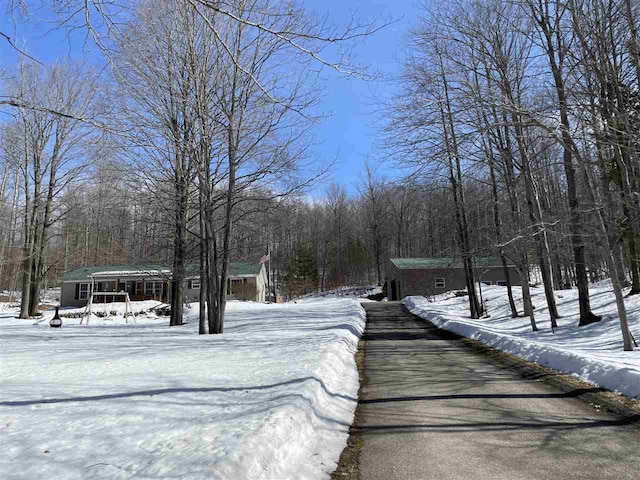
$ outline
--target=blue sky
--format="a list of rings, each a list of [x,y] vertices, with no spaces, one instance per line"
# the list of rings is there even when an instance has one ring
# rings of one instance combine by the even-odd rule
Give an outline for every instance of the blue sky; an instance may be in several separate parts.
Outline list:
[[[368,157],[371,164],[377,164],[383,154],[378,151],[381,117],[378,101],[388,99],[395,91],[394,79],[399,74],[404,53],[406,34],[418,17],[421,0],[304,0],[303,5],[320,16],[327,15],[330,23],[341,25],[348,21],[353,13],[362,20],[383,22],[386,18],[397,21],[360,42],[353,52],[358,63],[370,65],[372,70],[383,75],[380,80],[372,81],[344,77],[327,71],[323,76],[326,80],[326,90],[319,109],[330,116],[314,129],[315,142],[314,155],[321,163],[336,160],[337,164],[329,180],[345,185],[350,191],[354,191],[363,171],[364,161]],[[61,32],[51,32],[46,22],[31,22],[26,24],[21,22],[17,40],[27,43],[29,53],[46,62],[65,57],[84,58],[90,61],[98,61],[90,46],[83,46],[82,34],[75,34],[70,40]],[[6,43],[0,43],[0,67],[6,77],[15,61],[15,54]],[[0,19],[0,31],[13,35],[13,25],[10,19],[1,14]],[[393,177],[399,175],[391,166],[381,165],[378,172]],[[322,196],[327,185],[319,185],[310,193],[315,197]]]
[[[334,23],[344,23],[354,11],[361,19],[370,20],[393,18],[397,21],[362,41],[355,50],[356,60],[360,63],[366,64],[383,75],[383,79],[372,82],[351,78],[343,78],[337,75],[329,75],[326,93],[322,107],[332,115],[316,129],[316,136],[321,143],[318,155],[329,160],[337,159],[338,163],[333,178],[335,182],[343,184],[353,191],[360,180],[367,156],[371,165],[377,165],[384,154],[378,150],[381,122],[381,114],[378,102],[386,100],[396,91],[394,80],[399,74],[405,50],[406,34],[414,24],[419,14],[420,0],[371,1],[357,0],[306,0],[305,5],[319,13],[329,12],[329,18]],[[394,177],[399,174],[392,167],[381,165],[378,170],[382,174]],[[319,185],[314,194],[321,195],[324,187]]]

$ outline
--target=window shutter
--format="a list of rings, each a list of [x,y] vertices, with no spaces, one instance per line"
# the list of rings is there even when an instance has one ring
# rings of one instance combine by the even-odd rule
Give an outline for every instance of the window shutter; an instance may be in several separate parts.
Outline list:
[[[188,280],[188,289],[192,289],[193,288],[192,284],[192,280]]]
[[[78,300],[79,298],[79,289],[80,285],[81,284],[77,283],[75,285],[75,299]]]

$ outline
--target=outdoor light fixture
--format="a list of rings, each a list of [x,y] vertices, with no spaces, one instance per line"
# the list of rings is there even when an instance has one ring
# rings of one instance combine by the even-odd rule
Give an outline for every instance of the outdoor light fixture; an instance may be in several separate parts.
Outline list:
[[[59,314],[59,306],[55,306],[55,314],[53,318],[51,319],[49,323],[50,327],[55,328],[60,328],[62,325],[62,320]]]

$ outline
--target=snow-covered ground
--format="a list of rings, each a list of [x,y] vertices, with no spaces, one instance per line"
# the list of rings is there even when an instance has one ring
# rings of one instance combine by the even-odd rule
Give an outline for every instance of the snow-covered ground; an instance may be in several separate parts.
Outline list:
[[[492,286],[482,287],[490,318],[475,320],[469,318],[468,297],[443,296],[432,302],[422,297],[407,297],[404,302],[408,309],[415,314],[429,320],[439,327],[469,338],[476,339],[490,346],[549,367],[574,374],[587,381],[632,397],[640,397],[640,350],[624,353],[614,297],[609,285],[601,284],[590,289],[592,311],[604,317],[601,322],[583,327],[578,326],[577,290],[556,291],[559,314],[563,317],[558,320],[559,328],[552,334],[543,288],[532,288],[538,332],[532,332],[529,317],[511,319],[505,287]],[[634,296],[626,299],[631,331],[640,341],[640,297]],[[519,289],[514,289],[519,310],[522,314],[522,303]]]
[[[110,320],[114,323],[127,323],[124,316],[126,310],[126,306],[125,302],[114,302],[110,303],[93,303],[91,310],[91,315],[88,323],[92,323],[97,319]],[[129,302],[130,310],[135,316],[140,315],[144,315],[143,321],[153,320],[157,317],[155,309],[161,307],[168,307],[168,305],[158,301],[151,300]],[[85,315],[86,307],[68,308],[60,309],[60,315],[63,319],[81,316]],[[190,305],[186,309],[186,314],[189,314],[194,306]],[[42,321],[46,320],[51,316],[51,312],[43,317]],[[131,317],[127,321],[132,322]],[[70,323],[75,325],[75,322]]]
[[[125,479],[129,478],[240,479],[328,479],[346,443],[357,400],[358,376],[354,356],[364,325],[364,312],[354,299],[335,299],[295,304],[270,305],[230,301],[223,336],[197,336],[197,305],[187,314],[188,326],[167,327],[167,318],[143,314],[127,325],[121,318],[93,318],[88,327],[78,325],[79,318],[65,318],[62,329],[52,329],[46,324],[53,312],[47,312],[41,324],[15,319],[15,311],[0,311],[0,453],[0,479]]]
[[[382,287],[375,285],[369,286],[344,286],[322,292],[319,291],[305,295],[296,299],[296,301],[314,301],[320,298],[338,298],[342,297],[365,298],[371,295],[374,295],[382,293]]]
[[[4,290],[0,292],[0,311],[9,308],[9,306],[20,302],[21,296],[21,291],[12,291]],[[54,305],[59,304],[60,300],[61,288],[57,287],[58,288],[49,288],[42,291],[40,295],[40,303],[44,305]],[[11,302],[8,302],[7,299],[11,299]]]

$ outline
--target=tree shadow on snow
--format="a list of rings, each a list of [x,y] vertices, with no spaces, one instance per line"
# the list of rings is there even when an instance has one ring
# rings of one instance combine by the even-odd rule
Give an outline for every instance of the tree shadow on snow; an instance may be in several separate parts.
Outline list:
[[[61,398],[55,398],[35,400],[26,400],[8,401],[0,402],[0,406],[16,407],[23,406],[72,402],[86,402],[135,397],[140,396],[150,396],[177,393],[196,393],[246,391],[266,390],[279,387],[303,383],[309,381],[316,381],[328,395],[335,398],[340,398],[351,401],[357,401],[356,398],[329,390],[323,381],[315,377],[303,377],[286,381],[266,385],[250,386],[226,387],[204,387],[182,388],[168,388],[106,394],[89,396]]]

